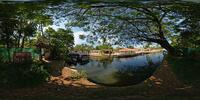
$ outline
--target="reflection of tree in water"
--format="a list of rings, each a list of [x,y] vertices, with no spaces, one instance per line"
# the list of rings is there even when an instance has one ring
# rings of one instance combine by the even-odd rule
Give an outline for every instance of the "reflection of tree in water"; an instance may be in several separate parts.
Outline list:
[[[123,66],[126,68],[121,69],[117,72],[114,75],[115,78],[119,80],[118,81],[115,85],[121,86],[126,85],[130,85],[137,84],[143,81],[152,75],[155,70],[156,70],[156,66],[152,66],[148,67],[144,66],[140,66],[139,68],[135,69],[132,68],[132,66]]]
[[[154,64],[150,56],[151,55],[146,55],[146,58],[148,66],[154,65]]]
[[[100,67],[107,68],[109,64],[111,64],[113,62],[114,58],[112,57],[102,58],[98,57],[100,58],[96,58],[92,59],[95,60],[97,63],[99,68]]]
[[[91,59],[101,62],[105,62],[110,64],[111,63],[112,63],[114,58],[112,57],[98,57],[94,58]]]
[[[91,61],[87,60],[85,61],[79,62],[80,65],[85,65],[89,63]]]
[[[146,58],[148,65],[141,66],[135,67],[134,67],[131,65],[125,65],[114,74],[114,77],[119,81],[115,84],[113,84],[117,86],[132,85],[137,84],[143,81],[152,75],[156,69],[159,64],[154,64],[151,58],[149,57],[151,56],[145,56],[148,58]]]

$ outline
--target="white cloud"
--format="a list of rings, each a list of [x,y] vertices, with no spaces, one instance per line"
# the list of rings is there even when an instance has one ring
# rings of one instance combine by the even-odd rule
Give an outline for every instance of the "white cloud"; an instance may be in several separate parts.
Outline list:
[[[83,40],[79,38],[79,35],[86,35],[90,33],[82,31],[78,31],[73,33],[74,35],[75,45],[80,44],[86,43],[86,40]]]

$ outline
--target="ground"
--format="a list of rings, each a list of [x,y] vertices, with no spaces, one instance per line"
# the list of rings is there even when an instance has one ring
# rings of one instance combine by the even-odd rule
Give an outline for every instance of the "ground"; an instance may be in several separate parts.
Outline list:
[[[141,84],[125,87],[107,87],[98,85],[94,83],[90,82],[85,78],[75,79],[71,79],[72,74],[76,73],[76,70],[70,70],[72,69],[66,67],[62,69],[62,75],[58,76],[51,76],[50,81],[39,86],[34,87],[30,88],[16,89],[0,89],[0,100],[95,100],[103,100],[101,99],[108,100],[135,100],[133,99],[140,100],[169,100],[167,99],[174,100],[200,100],[199,92],[200,94],[200,92],[198,88],[184,84],[178,80],[176,76],[173,72],[167,61],[164,61],[161,67],[160,66],[156,72],[155,72],[153,76],[152,76]]]

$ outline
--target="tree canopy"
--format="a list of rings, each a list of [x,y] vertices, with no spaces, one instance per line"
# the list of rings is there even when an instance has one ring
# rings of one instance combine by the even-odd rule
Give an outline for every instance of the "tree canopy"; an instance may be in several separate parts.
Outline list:
[[[177,0],[175,1],[169,0],[161,1],[153,0],[149,1],[143,0],[125,0],[127,1],[113,0],[109,1],[103,0],[84,0],[79,1],[75,0],[66,0],[68,1],[61,0],[57,1],[49,0],[51,1],[46,1],[30,3],[17,3],[13,5],[8,3],[2,4],[0,6],[2,9],[3,13],[0,13],[1,25],[0,29],[2,31],[0,36],[1,40],[0,44],[1,43],[8,46],[15,45],[19,47],[24,47],[24,41],[31,38],[34,34],[39,33],[45,36],[44,27],[47,27],[49,25],[61,23],[66,22],[66,27],[71,28],[77,26],[82,28],[86,31],[90,31],[90,34],[86,37],[89,42],[102,42],[111,45],[120,45],[127,46],[140,43],[151,42],[159,44],[162,47],[166,49],[169,53],[176,54],[177,50],[173,46],[186,46],[195,47],[199,47],[199,9],[199,4],[191,2]],[[85,36],[80,36],[80,38],[85,38]]]
[[[105,38],[110,40],[112,44],[129,45],[134,43],[151,42],[156,43],[160,45],[164,48],[170,53],[177,54],[175,48],[170,44],[173,42],[173,38],[177,36],[177,37],[181,37],[180,33],[183,33],[183,28],[188,28],[186,27],[191,26],[189,21],[192,17],[187,15],[192,14],[194,16],[199,16],[195,14],[198,8],[197,8],[199,4],[194,4],[196,5],[191,7],[193,8],[191,9],[187,7],[193,5],[193,3],[183,2],[170,2],[172,1],[164,2],[157,1],[149,2],[139,2],[134,4],[129,2],[97,2],[87,1],[83,2],[76,3],[72,6],[67,5],[62,5],[65,11],[71,11],[67,14],[59,13],[63,16],[67,16],[65,17],[70,20],[68,22],[66,25],[70,27],[75,26],[82,27],[83,29],[92,33],[88,35],[88,40],[93,42],[101,38],[105,39]],[[187,21],[186,26],[182,23]],[[193,34],[198,34],[197,32]]]
[[[54,29],[50,28],[48,28],[45,33],[48,35],[49,44],[50,52],[52,57],[50,58],[55,59],[59,59],[59,56],[60,58],[62,54],[64,58],[65,55],[66,57],[66,55],[73,46],[74,44],[74,38],[72,33],[74,33],[69,29],[61,29],[61,28],[56,31]]]

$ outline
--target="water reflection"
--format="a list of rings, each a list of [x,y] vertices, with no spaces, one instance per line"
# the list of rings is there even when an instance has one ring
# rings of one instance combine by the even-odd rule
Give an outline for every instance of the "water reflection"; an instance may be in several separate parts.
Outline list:
[[[163,54],[161,53],[155,53],[153,54],[143,55],[135,57],[123,58],[111,58],[103,60],[101,59],[91,59],[90,62],[84,65],[79,65],[79,64],[75,67],[79,70],[82,70],[86,72],[88,76],[88,79],[96,83],[104,85],[118,86],[122,86],[138,84],[146,79],[151,76],[156,69],[161,63],[163,59]]]

